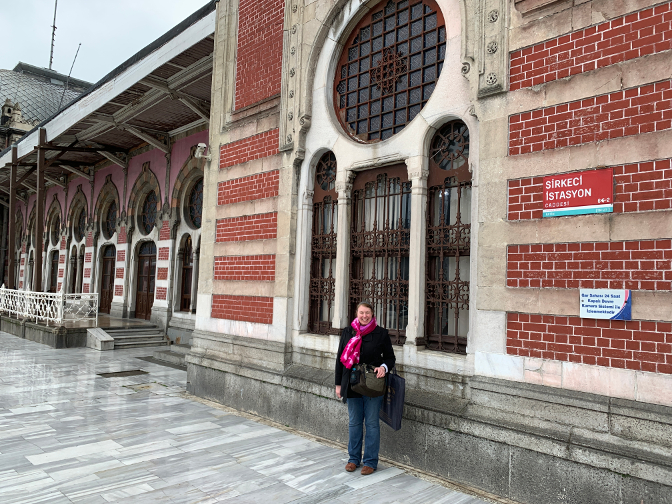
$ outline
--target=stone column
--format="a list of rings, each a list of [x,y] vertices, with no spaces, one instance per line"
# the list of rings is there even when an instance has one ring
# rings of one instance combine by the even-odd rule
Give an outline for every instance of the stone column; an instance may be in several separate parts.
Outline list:
[[[192,315],[196,313],[197,304],[198,282],[199,259],[200,253],[200,247],[193,252],[192,259],[192,274],[191,297],[191,305],[190,307]]]
[[[294,329],[305,332],[308,328],[308,315],[307,306],[309,309],[310,287],[311,249],[312,233],[313,207],[313,201],[314,191],[306,189],[297,218],[297,234],[298,234],[296,255],[297,261],[295,296],[297,300],[296,318],[294,321]]]
[[[335,283],[335,293],[334,316],[331,325],[338,330],[349,325],[348,314],[349,285],[350,243],[351,201],[354,176],[354,172],[346,171],[346,181],[337,181],[335,185],[338,196],[338,216],[336,266],[334,273]]]
[[[173,311],[181,311],[181,298],[183,286],[181,284],[182,269],[184,258],[184,248],[182,247],[177,250],[177,257],[173,271],[173,278],[171,283],[173,287],[174,297],[173,295],[172,306]],[[193,275],[193,268],[192,270],[192,277]]]
[[[406,160],[409,178],[412,182],[411,197],[410,255],[409,260],[409,319],[406,331],[406,345],[416,346],[416,341],[424,336],[424,313],[426,253],[426,221],[427,203],[428,159],[424,156],[416,156]]]

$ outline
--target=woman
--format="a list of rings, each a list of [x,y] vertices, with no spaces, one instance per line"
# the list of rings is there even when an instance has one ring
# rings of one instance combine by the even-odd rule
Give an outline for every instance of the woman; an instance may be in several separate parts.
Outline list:
[[[345,467],[346,471],[353,472],[363,462],[361,474],[366,475],[373,473],[377,468],[380,443],[380,431],[379,412],[384,396],[376,397],[366,397],[352,391],[349,384],[350,369],[359,362],[375,366],[374,371],[379,378],[384,377],[387,372],[394,367],[395,357],[388,331],[377,325],[371,304],[362,302],[357,307],[357,316],[350,326],[343,330],[341,337],[337,356],[335,374],[336,396],[348,404],[349,420],[349,439],[348,446],[349,460]],[[363,460],[362,453],[363,424],[367,425]]]

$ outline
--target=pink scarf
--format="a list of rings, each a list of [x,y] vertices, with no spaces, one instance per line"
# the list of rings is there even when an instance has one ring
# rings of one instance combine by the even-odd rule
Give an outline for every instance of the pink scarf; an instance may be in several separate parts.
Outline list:
[[[376,318],[372,316],[372,320],[367,325],[362,327],[358,319],[356,318],[352,321],[351,326],[356,332],[355,336],[351,338],[344,349],[340,359],[342,363],[347,369],[351,369],[355,364],[359,363],[361,345],[362,337],[372,332],[377,326]]]

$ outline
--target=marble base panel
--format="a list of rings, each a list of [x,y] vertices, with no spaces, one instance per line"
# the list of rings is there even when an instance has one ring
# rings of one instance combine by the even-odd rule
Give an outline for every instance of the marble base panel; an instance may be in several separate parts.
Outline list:
[[[572,503],[577,504],[620,504],[641,503],[672,504],[672,436],[672,409],[598,396],[494,379],[474,377],[465,381],[465,397],[408,389],[402,429],[396,432],[382,426],[381,454],[394,460],[472,487],[526,504]],[[210,360],[193,348],[188,357],[188,392],[336,441],[347,442],[347,408],[334,396],[333,371],[292,365],[283,373],[221,360]]]

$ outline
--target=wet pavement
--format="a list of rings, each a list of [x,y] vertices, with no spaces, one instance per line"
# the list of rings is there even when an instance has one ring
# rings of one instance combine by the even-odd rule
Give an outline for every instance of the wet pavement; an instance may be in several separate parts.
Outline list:
[[[369,477],[343,471],[348,455],[341,450],[192,398],[185,393],[186,372],[139,359],[153,354],[151,347],[101,352],[85,348],[57,350],[0,332],[0,504],[35,503],[49,504],[122,502],[127,503],[213,503],[217,502],[278,504],[287,503],[418,503],[479,504],[485,501],[413,476],[396,467],[382,465]],[[144,374],[124,373],[120,376],[102,377],[100,373],[114,373],[141,370]]]

